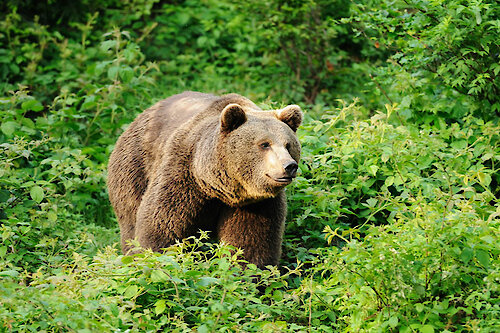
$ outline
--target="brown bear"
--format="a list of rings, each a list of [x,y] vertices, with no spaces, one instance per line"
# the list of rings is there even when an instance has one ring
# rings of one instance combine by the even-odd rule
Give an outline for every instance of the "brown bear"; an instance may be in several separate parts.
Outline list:
[[[110,157],[108,169],[108,181],[109,195],[120,225],[122,251],[127,254],[130,250],[129,240],[136,238],[142,247],[158,251],[196,233],[201,229],[210,231],[221,241],[243,249],[246,260],[260,267],[278,264],[281,252],[281,246],[286,210],[285,186],[291,183],[297,171],[301,148],[295,133],[302,120],[302,112],[299,106],[291,105],[279,110],[263,111],[247,98],[236,94],[218,96],[196,92],[184,92],[161,101],[140,114],[120,137]]]

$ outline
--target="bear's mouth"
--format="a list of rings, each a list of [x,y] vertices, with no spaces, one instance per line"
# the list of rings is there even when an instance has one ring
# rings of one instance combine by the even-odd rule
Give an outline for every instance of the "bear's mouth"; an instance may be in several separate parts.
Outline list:
[[[271,176],[267,174],[265,175],[274,181],[280,184],[286,185],[291,183],[293,181],[293,177],[282,177],[276,178]]]

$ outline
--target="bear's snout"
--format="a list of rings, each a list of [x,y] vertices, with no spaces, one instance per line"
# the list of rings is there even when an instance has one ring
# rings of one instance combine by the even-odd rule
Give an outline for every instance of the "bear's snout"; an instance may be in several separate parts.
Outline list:
[[[290,177],[294,178],[298,169],[298,165],[296,161],[292,160],[293,161],[286,162],[283,166],[284,170],[285,170],[287,175]]]

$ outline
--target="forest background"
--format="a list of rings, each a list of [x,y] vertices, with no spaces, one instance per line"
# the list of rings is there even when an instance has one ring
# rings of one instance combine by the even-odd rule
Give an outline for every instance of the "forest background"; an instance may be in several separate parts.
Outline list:
[[[0,330],[8,332],[182,331],[385,332],[490,332],[500,330],[499,148],[500,80],[500,2],[493,0],[348,1],[344,0],[264,1],[196,0],[98,0],[65,1],[5,0],[0,3],[0,310]],[[116,139],[137,114],[160,99],[188,89],[219,94],[237,92],[268,108],[297,103],[305,110],[305,121],[298,133],[304,150],[298,178],[288,189],[289,207],[281,266],[260,270],[252,265],[242,271],[240,252],[210,241],[205,233],[162,254],[121,255],[118,249],[119,231],[106,194],[106,163]]]

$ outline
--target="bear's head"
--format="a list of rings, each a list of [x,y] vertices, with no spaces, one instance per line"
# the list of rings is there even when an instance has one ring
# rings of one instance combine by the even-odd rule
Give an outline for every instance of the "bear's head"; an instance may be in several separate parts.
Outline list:
[[[217,151],[220,167],[224,171],[219,174],[221,181],[220,187],[221,199],[231,205],[242,205],[258,201],[276,196],[286,185],[290,184],[295,177],[297,172],[301,148],[295,132],[302,122],[302,111],[298,105],[289,105],[282,109],[267,111],[257,110],[233,103],[224,107],[220,115],[218,130]]]

